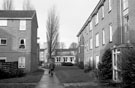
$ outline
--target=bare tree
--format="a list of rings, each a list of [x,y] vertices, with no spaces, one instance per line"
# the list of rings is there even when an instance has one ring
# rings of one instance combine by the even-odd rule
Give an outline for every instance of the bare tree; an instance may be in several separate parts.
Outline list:
[[[50,55],[48,56],[50,60],[52,57],[52,55],[57,47],[58,42],[59,30],[59,19],[57,15],[56,16],[56,12],[54,8],[50,9],[50,10],[48,14],[47,23],[46,25],[47,31],[46,33],[47,37],[48,53]]]
[[[23,5],[23,10],[34,10],[34,8],[30,1],[31,0],[24,0]]]
[[[64,42],[61,42],[60,47],[62,49],[64,49],[66,46]]]
[[[13,10],[14,9],[13,6],[13,0],[3,0],[3,5],[2,6],[3,10]]]
[[[70,47],[68,48],[73,49],[77,48],[77,43],[73,42],[74,43],[71,43]]]

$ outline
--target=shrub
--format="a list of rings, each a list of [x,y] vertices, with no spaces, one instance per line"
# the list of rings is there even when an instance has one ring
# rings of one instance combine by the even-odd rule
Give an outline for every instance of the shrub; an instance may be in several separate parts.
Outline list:
[[[110,82],[107,80],[112,80],[112,54],[110,49],[109,49],[107,50],[106,50],[102,57],[102,61],[103,62],[99,63],[98,68],[98,73],[97,73],[99,81],[103,82],[107,81]]]
[[[78,62],[78,66],[80,69],[84,69],[84,63],[82,62]]]
[[[123,83],[122,81],[123,87],[123,88],[127,88],[127,87],[131,88],[135,88],[135,49],[131,48],[127,48],[122,50],[122,56],[121,54],[122,60],[122,77],[123,81],[122,79]]]
[[[84,70],[85,73],[90,72],[92,69],[93,68],[89,65],[85,67]]]
[[[63,61],[62,66],[72,66],[74,65],[70,62],[64,62]]]

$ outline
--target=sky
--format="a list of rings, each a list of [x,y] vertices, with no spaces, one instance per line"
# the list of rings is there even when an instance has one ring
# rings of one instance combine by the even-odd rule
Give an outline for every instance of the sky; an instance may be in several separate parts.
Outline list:
[[[38,22],[38,37],[40,37],[39,41],[38,42],[42,44],[45,42],[46,42],[46,25],[47,17],[49,10],[53,7],[57,8],[56,9],[56,13],[59,17],[60,22],[59,34],[60,34],[59,39],[60,42],[64,42],[66,46],[66,48],[68,48],[72,42],[76,42],[77,44],[78,40],[77,35],[78,33],[81,29],[87,19],[99,1],[100,0],[30,0],[31,3],[34,7],[36,9]],[[13,0],[14,2],[14,8],[17,10],[22,10],[22,5],[24,0]],[[4,0],[0,0],[1,7],[2,5],[2,1]]]

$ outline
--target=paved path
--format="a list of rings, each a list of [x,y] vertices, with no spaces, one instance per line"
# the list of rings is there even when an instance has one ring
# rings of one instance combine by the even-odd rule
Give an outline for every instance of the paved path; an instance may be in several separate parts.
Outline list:
[[[43,76],[41,79],[41,80],[36,87],[37,88],[64,88],[64,87],[59,81],[55,75],[52,77],[49,76],[48,71],[46,68]]]

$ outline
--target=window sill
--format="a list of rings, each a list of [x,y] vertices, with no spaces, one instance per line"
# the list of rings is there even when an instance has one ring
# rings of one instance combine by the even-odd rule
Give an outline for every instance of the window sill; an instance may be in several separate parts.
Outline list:
[[[97,48],[99,48],[99,46],[94,47]]]
[[[96,26],[100,23],[96,23],[95,26]]]
[[[6,46],[8,44],[0,44],[0,46]]]
[[[109,43],[112,43],[112,41],[109,41]]]
[[[112,9],[107,12],[109,13],[113,10]]]

